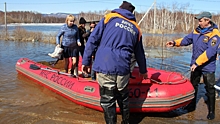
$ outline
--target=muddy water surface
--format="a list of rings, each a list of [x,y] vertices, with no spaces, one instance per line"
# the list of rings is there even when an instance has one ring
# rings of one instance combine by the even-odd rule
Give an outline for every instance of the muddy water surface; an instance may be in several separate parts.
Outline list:
[[[17,73],[15,69],[15,64],[18,59],[22,57],[26,57],[35,61],[41,62],[46,61],[56,61],[50,57],[46,54],[53,52],[54,45],[50,44],[46,44],[37,42],[34,43],[6,41],[0,41],[0,123],[3,124],[104,124],[103,114],[102,112],[96,111],[76,104],[45,88],[22,75]],[[218,124],[220,121],[220,101],[216,101],[216,119],[211,121],[206,119],[207,111],[207,107],[203,100],[206,99],[203,83],[200,87],[199,98],[196,111],[189,113],[184,112],[180,109],[167,113],[131,113],[131,124],[144,124],[148,123],[161,124],[169,124],[173,123],[178,124],[186,124],[190,123],[195,124],[210,124],[214,123]],[[147,65],[157,68],[162,68],[170,70],[179,71],[185,74],[188,70],[188,60],[186,61],[179,59],[177,64],[169,65],[177,58],[171,58],[167,60],[162,60],[159,58],[155,58],[151,57],[153,58],[148,58]],[[187,52],[180,56],[176,55],[177,57],[182,58],[187,58],[189,53]],[[121,122],[121,117],[122,116],[118,115],[118,122]]]

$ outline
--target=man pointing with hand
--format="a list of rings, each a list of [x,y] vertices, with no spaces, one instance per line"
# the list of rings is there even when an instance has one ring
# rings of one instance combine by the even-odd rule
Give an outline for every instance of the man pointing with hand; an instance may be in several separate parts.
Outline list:
[[[194,98],[191,103],[184,108],[185,109],[189,112],[194,111],[196,108],[196,98],[198,89],[198,85],[200,81],[201,76],[203,76],[203,80],[205,85],[206,93],[208,100],[207,99],[208,108],[208,112],[207,119],[211,120],[215,118],[215,87],[214,89],[215,81],[216,60],[217,52],[218,48],[219,50],[220,44],[220,36],[217,25],[213,23],[211,19],[212,17],[211,13],[209,12],[203,12],[194,18],[198,20],[198,22],[199,26],[192,32],[183,38],[178,39],[173,41],[169,41],[165,44],[169,47],[178,46],[187,46],[192,44],[192,57],[190,66],[191,72],[190,80],[195,90]]]

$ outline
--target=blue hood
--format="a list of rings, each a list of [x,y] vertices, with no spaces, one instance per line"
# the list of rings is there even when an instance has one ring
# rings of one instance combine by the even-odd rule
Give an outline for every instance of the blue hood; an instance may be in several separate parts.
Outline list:
[[[211,26],[207,28],[201,28],[199,25],[196,29],[197,32],[205,34],[205,33],[210,32],[214,29],[218,29],[218,27],[215,23],[211,22]]]
[[[128,19],[136,22],[136,18],[135,18],[134,14],[129,11],[125,9],[115,9],[110,12],[115,13],[117,13],[127,18]]]

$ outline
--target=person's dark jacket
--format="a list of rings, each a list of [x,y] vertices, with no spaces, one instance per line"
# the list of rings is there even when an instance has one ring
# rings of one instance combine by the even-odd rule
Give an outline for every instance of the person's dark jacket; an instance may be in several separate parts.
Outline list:
[[[89,37],[85,36],[86,32],[86,29],[84,27],[80,26],[78,28],[79,30],[79,34],[81,46],[85,46],[85,40],[86,42],[88,38]]]

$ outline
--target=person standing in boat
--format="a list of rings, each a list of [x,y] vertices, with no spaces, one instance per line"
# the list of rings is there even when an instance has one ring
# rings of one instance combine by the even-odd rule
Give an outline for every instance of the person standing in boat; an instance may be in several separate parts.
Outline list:
[[[90,68],[93,66],[87,68],[87,72],[88,74],[84,74],[83,77],[89,77],[89,75],[87,75],[91,73],[91,76],[92,80],[96,80],[96,72]],[[91,21],[90,24],[90,29],[87,30],[85,36],[85,37],[89,37],[91,33],[92,33],[96,25],[96,22],[95,21]],[[95,55],[96,49],[92,55],[92,66],[95,58]]]
[[[81,17],[79,20],[79,26],[78,27],[80,40],[81,46],[79,46],[79,52],[82,58],[83,56],[85,47],[85,43],[88,39],[87,35],[86,34],[86,28],[85,27],[87,22],[86,21],[84,18],[85,17]],[[79,56],[78,56],[76,61],[76,65],[75,70],[71,70],[75,72],[70,72],[73,73],[77,76],[78,76],[78,68],[79,60]]]
[[[86,34],[86,28],[85,27],[86,21],[82,16],[79,21],[79,27],[78,25],[79,33],[79,34],[81,46],[79,46],[79,51],[82,57],[83,57],[85,46],[85,42],[87,41],[88,37]]]
[[[208,105],[208,112],[207,119],[211,120],[215,118],[215,89],[214,87],[215,83],[215,79],[216,61],[217,51],[220,45],[220,37],[217,25],[211,21],[212,16],[210,12],[203,12],[194,18],[200,22],[198,22],[199,26],[192,32],[183,38],[178,39],[173,41],[169,41],[165,44],[169,47],[178,46],[187,46],[192,44],[193,46],[192,57],[190,66],[191,72],[190,80],[195,90],[194,98],[190,104],[183,108],[189,112],[194,111],[196,108],[196,98],[198,89],[198,85],[200,82],[200,77],[203,76],[203,78],[206,90],[206,94],[208,99],[207,101]]]
[[[129,106],[129,93],[128,84],[130,76],[130,69],[132,53],[134,53],[139,66],[139,70],[144,79],[148,78],[147,77],[146,60],[143,47],[142,40],[142,34],[134,16],[133,12],[135,8],[132,4],[124,0],[119,8],[113,10],[103,18],[99,22],[94,30],[91,34],[86,44],[82,64],[82,70],[86,70],[86,67],[90,66],[93,52],[97,49],[94,63],[92,69],[97,72],[97,79],[100,86],[100,104],[104,112],[104,117],[107,124],[117,124],[116,105],[116,99],[120,109],[122,116],[122,124],[129,124],[129,117],[130,113]]]
[[[86,33],[83,34],[83,38],[84,36],[87,40],[88,38],[94,29],[96,25],[96,22],[95,21],[91,21],[90,24],[90,29],[87,30]],[[90,72],[91,74],[91,76],[92,80],[96,80],[96,75],[95,71],[92,70],[90,66],[89,68],[88,66],[87,71],[86,73],[83,73],[83,77],[89,77]],[[94,57],[95,59],[95,54],[96,50],[95,50],[92,56],[92,64],[93,66]]]
[[[97,22],[93,21],[91,22],[90,23],[90,29],[88,30],[87,31],[88,38],[90,35],[93,31],[95,29],[96,23]],[[91,69],[91,75],[92,80],[96,80],[96,72],[90,68],[90,70],[88,70],[88,73]],[[92,55],[92,67],[95,59],[96,50],[95,50]]]
[[[79,33],[77,25],[74,24],[75,20],[75,17],[72,15],[67,15],[66,19],[65,24],[61,26],[60,30],[57,35],[56,38],[56,44],[60,46],[60,44],[62,49],[63,47],[63,55],[65,62],[65,66],[64,66],[66,73],[68,73],[69,63],[70,60],[72,61],[72,66],[71,70],[74,70],[76,66],[76,60],[79,55],[78,45],[79,46],[81,46],[79,35]],[[62,42],[60,41],[61,37],[62,35]],[[70,58],[72,59],[68,59]]]

